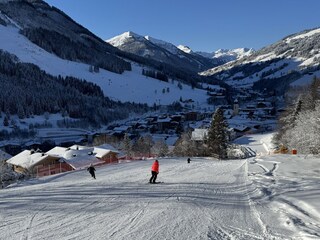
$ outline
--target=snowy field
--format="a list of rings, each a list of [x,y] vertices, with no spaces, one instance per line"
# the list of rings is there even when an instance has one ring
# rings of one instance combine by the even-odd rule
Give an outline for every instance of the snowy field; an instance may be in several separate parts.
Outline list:
[[[252,136],[242,140],[243,144],[247,144],[255,151],[262,151],[256,158],[244,160],[220,161],[201,158],[195,159],[188,165],[185,158],[159,159],[160,165],[159,184],[149,184],[150,168],[153,161],[148,160],[117,164],[100,167],[96,172],[97,180],[92,179],[87,171],[77,171],[12,185],[0,192],[0,239],[320,239],[320,209],[319,198],[320,194],[319,159],[312,157],[285,155],[265,155],[268,151],[262,152],[263,147],[269,145],[262,142],[270,137],[267,136]],[[253,149],[256,145],[260,150]]]

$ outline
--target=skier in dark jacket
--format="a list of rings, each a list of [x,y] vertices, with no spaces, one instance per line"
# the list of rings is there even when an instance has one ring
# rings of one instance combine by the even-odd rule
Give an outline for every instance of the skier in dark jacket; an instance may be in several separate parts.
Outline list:
[[[96,179],[95,175],[95,171],[96,171],[92,164],[87,168],[87,172],[88,170],[89,172],[94,179]]]

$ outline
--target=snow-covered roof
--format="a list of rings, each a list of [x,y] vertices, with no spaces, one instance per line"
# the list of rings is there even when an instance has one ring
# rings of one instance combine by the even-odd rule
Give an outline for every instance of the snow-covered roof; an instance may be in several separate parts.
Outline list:
[[[37,152],[33,153],[29,150],[25,150],[6,161],[9,163],[13,165],[22,167],[26,169],[29,169],[36,165],[38,163],[47,158],[49,155],[42,153]]]
[[[104,163],[95,157],[94,152],[94,148],[92,147],[87,147],[78,145],[74,145],[68,148],[62,147],[56,147],[47,152],[49,155],[63,158],[66,163],[67,163],[75,169],[79,169],[84,168],[90,165],[91,164],[95,165],[97,164]]]
[[[67,148],[63,147],[55,146],[57,147],[55,147],[52,149],[46,152],[46,154],[54,156],[63,157],[65,153],[67,150]]]
[[[87,167],[91,164],[95,165],[104,163],[104,162],[98,159],[93,155],[86,155],[82,154],[82,155],[71,156],[67,159],[65,159],[66,164],[67,163],[75,169],[82,169]]]
[[[119,151],[114,148],[110,145],[106,144],[103,145],[101,145],[97,147],[94,147],[94,148],[93,152],[97,158],[101,158],[110,153],[110,152],[117,153],[118,155]]]
[[[98,148],[94,148],[94,151],[95,157],[100,158],[104,157],[105,156],[111,152],[113,151],[105,149]]]
[[[78,150],[90,150],[91,149],[92,151],[92,148],[85,146],[78,145],[74,145],[68,148],[71,148],[69,149]]]

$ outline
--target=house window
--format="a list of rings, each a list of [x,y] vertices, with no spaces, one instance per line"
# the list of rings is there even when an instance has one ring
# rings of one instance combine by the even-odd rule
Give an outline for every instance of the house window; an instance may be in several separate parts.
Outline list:
[[[55,174],[55,171],[51,171],[50,174],[53,175]]]

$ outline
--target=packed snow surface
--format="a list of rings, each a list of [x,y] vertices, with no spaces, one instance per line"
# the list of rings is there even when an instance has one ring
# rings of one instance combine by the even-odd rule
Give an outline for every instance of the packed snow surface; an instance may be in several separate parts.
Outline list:
[[[93,179],[85,169],[12,185],[1,191],[0,206],[0,239],[149,239],[320,239],[320,208],[318,200],[320,192],[319,179],[319,158],[296,155],[268,155],[268,151],[263,150],[269,145],[262,142],[269,137],[243,137],[242,142],[254,151],[261,152],[257,157],[245,160],[218,161],[213,159],[193,158],[189,165],[185,158],[169,158],[159,159],[160,165],[159,184],[149,184],[150,168],[153,160],[145,160],[102,166],[96,170],[97,180]]]

